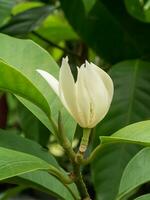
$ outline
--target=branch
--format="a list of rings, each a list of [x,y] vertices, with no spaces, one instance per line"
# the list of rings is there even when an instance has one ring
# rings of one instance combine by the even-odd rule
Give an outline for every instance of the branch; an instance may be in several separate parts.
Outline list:
[[[32,31],[32,34],[36,36],[40,39],[47,43],[51,46],[55,47],[55,48],[59,49],[67,54],[69,54],[77,57],[80,58],[81,56],[72,51],[62,47],[47,39],[38,33],[34,31]]]

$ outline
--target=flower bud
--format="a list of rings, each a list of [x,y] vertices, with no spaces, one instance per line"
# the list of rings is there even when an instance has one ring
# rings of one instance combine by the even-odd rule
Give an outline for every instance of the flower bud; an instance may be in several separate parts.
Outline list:
[[[59,78],[58,82],[52,75],[45,71],[41,70],[37,70],[49,84],[54,91],[58,96],[65,107],[79,125],[84,128],[93,128],[104,118],[108,111],[112,100],[114,88],[113,83],[109,75],[99,67],[92,63],[87,62],[81,66],[78,70],[77,81],[75,82],[71,71],[68,62],[68,57],[62,60],[62,65],[60,69]]]

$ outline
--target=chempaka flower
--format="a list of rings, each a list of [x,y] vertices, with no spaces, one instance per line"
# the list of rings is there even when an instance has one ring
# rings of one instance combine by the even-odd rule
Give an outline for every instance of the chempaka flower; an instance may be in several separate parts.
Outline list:
[[[81,65],[81,68],[77,67],[77,80],[75,81],[68,63],[68,59],[67,57],[62,60],[62,63],[59,74],[59,81],[53,76],[47,72],[39,69],[37,70],[41,75],[48,83],[60,99],[62,103],[71,115],[80,126],[84,128],[93,128],[104,118],[108,111],[112,100],[114,88],[113,83],[110,77],[107,73],[97,66],[95,64],[86,62],[85,64]]]

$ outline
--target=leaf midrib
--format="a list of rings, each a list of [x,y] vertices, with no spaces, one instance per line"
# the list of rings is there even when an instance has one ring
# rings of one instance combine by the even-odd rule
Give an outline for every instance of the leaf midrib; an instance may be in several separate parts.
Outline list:
[[[131,117],[134,103],[135,97],[134,99],[135,95],[135,92],[136,88],[135,90],[136,86],[135,88],[136,85],[138,73],[139,65],[138,66],[139,62],[137,59],[134,69],[134,71],[132,81],[133,79],[132,84],[132,85],[131,89],[132,87],[129,99],[129,103],[127,115],[127,119],[125,124],[127,125],[130,124],[131,120]]]

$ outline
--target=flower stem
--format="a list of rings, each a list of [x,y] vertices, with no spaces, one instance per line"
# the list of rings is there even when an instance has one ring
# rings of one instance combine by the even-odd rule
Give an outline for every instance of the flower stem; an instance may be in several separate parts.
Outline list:
[[[89,195],[85,184],[83,180],[83,178],[81,172],[80,165],[75,163],[73,165],[73,169],[75,177],[75,181],[74,181],[80,194],[81,200],[91,200],[90,196]]]
[[[83,137],[82,137],[79,149],[79,151],[81,154],[85,154],[84,153],[87,149],[89,141],[90,133],[91,133],[91,129],[85,128],[83,130]]]
[[[80,195],[80,200],[90,200],[90,197],[87,190],[85,183],[84,183],[81,171],[81,163],[79,162],[77,162],[76,158],[79,152],[80,152],[80,148],[78,153],[75,153],[74,150],[73,150],[70,142],[66,136],[63,125],[61,117],[61,113],[59,113],[58,122],[58,132],[57,134],[58,140],[61,145],[65,151],[67,156],[68,156],[72,164],[73,170],[70,177],[74,182],[75,183]],[[86,150],[88,144],[90,133],[90,129],[84,129],[81,144],[80,146],[85,147],[84,149]]]

